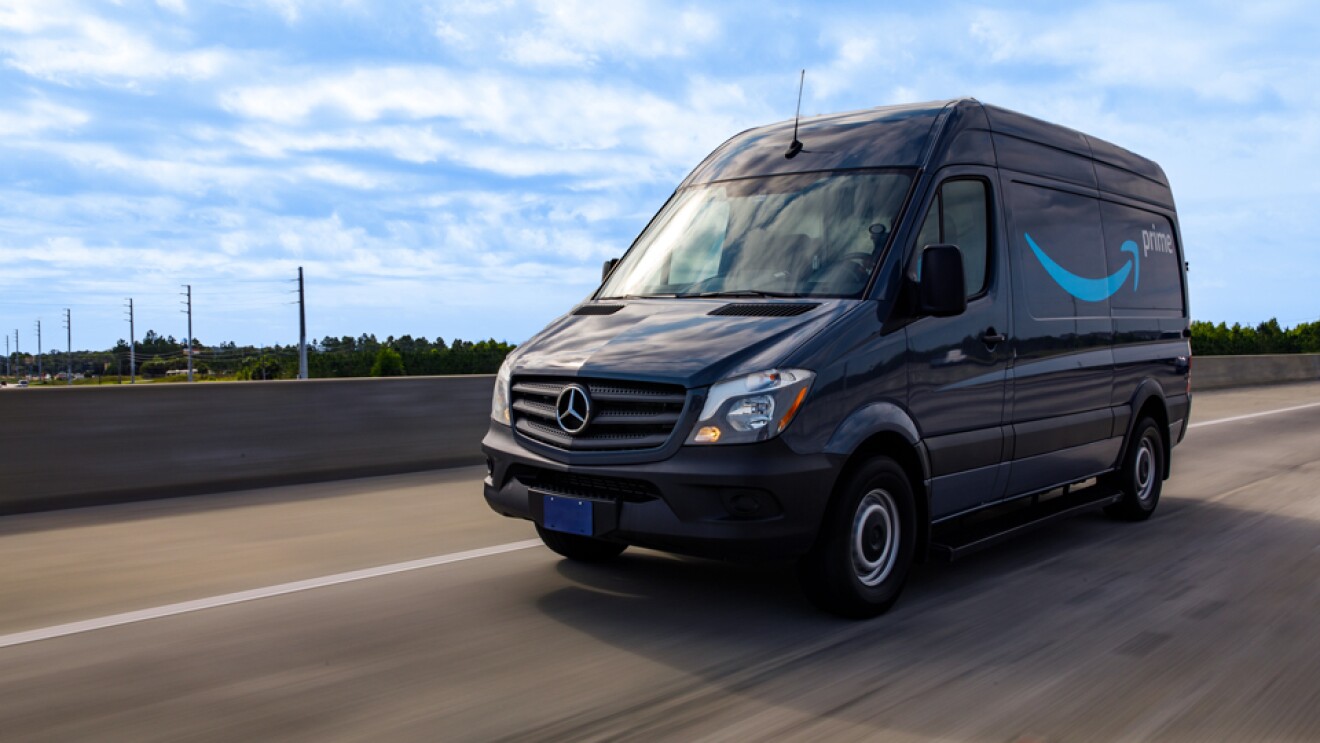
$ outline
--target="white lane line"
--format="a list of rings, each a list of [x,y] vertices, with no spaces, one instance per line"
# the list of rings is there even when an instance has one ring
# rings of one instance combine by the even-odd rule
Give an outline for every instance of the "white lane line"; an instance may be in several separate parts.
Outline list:
[[[499,545],[303,580],[134,611],[4,635],[0,635],[0,648],[8,647],[123,625],[320,588],[491,556],[540,546],[542,542],[538,538]]]
[[[1236,416],[1195,423],[1189,424],[1188,429],[1204,426],[1214,425],[1267,416],[1317,407],[1320,407],[1320,402],[1315,402],[1306,404],[1279,409],[1269,410]]]

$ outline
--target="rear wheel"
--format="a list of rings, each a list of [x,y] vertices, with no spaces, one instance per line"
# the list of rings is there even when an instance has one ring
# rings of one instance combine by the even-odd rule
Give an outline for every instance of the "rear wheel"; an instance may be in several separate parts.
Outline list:
[[[799,574],[804,592],[816,606],[826,611],[850,618],[867,618],[886,612],[897,599],[906,581],[915,550],[916,524],[913,493],[905,471],[891,459],[880,457],[866,463],[848,478],[828,511],[816,546],[800,563]]]
[[[1147,417],[1139,421],[1133,431],[1133,437],[1120,469],[1108,476],[1108,480],[1122,491],[1122,500],[1105,508],[1106,513],[1115,518],[1130,521],[1141,521],[1150,518],[1158,504],[1163,482],[1165,450],[1160,425],[1154,420]]]
[[[616,557],[625,550],[627,545],[595,538],[554,531],[537,524],[536,529],[539,536],[545,545],[554,552],[564,557],[581,562],[598,562],[608,560]]]

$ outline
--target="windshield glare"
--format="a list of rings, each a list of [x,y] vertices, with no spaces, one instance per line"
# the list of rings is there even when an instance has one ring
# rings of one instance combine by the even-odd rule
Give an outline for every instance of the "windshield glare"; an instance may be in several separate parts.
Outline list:
[[[884,249],[912,179],[908,172],[855,171],[774,176],[707,184],[681,190],[641,236],[601,289],[600,298],[643,296],[804,296],[859,297]]]

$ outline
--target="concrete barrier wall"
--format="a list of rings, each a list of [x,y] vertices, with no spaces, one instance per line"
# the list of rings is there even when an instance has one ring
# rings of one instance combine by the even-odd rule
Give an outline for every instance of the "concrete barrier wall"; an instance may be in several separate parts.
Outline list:
[[[471,464],[483,461],[478,445],[487,428],[494,376],[474,376],[76,387],[0,391],[0,513],[92,503]]]
[[[482,462],[479,443],[487,427],[493,375],[478,376],[181,384],[0,390],[0,513],[444,467]],[[1193,391],[1320,379],[1320,355],[1197,357],[1193,364]]]
[[[1289,355],[1218,356],[1199,356],[1194,358],[1192,369],[1192,391],[1218,389],[1242,386],[1320,380],[1320,354],[1293,354]]]

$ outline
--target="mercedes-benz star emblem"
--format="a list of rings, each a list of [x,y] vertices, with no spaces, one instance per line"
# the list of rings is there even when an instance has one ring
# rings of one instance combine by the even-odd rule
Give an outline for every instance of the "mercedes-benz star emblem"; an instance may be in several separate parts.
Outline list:
[[[561,390],[557,398],[555,408],[557,422],[562,429],[571,435],[577,435],[585,429],[591,416],[591,400],[585,388],[577,384],[569,384]]]

